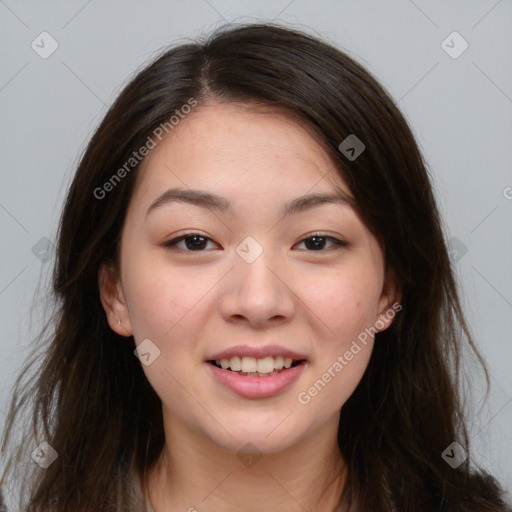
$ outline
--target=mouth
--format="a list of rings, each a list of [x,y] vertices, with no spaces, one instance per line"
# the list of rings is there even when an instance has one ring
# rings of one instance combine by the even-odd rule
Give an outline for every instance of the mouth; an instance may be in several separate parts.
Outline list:
[[[214,380],[237,395],[249,399],[262,399],[274,397],[291,388],[305,370],[309,361],[305,359],[293,359],[289,357],[280,356],[257,358],[249,356],[235,356],[229,358],[209,359],[204,362]]]
[[[253,377],[266,378],[281,374],[306,362],[306,359],[295,359],[280,356],[272,357],[272,356],[259,359],[257,358],[245,356],[235,356],[233,357],[206,361],[210,364],[219,369],[244,377]]]

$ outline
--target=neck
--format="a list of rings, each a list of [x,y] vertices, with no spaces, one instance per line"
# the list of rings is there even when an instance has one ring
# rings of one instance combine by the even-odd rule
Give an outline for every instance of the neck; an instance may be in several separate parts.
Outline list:
[[[345,465],[337,444],[338,414],[333,419],[317,431],[282,451],[261,454],[261,458],[244,458],[222,447],[196,432],[192,432],[174,418],[164,419],[166,443],[160,459],[150,473],[148,494],[156,512],[180,510],[194,512],[235,511],[258,512],[270,510],[286,510],[290,512],[303,512],[308,509],[323,512],[337,512],[339,499],[344,489],[347,475]]]

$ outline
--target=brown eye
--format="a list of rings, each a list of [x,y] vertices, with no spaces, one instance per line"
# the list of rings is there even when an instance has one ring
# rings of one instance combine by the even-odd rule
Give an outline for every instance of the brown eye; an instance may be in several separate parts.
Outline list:
[[[203,252],[208,242],[213,240],[198,233],[188,233],[175,238],[165,242],[164,247],[178,248],[176,249],[187,252]],[[178,244],[183,241],[184,243],[184,247],[178,247]]]
[[[304,243],[308,251],[324,252],[325,246],[327,242],[331,242],[333,244],[329,247],[336,249],[344,247],[348,247],[348,243],[331,236],[324,235],[318,234],[309,237],[302,240],[299,244]]]

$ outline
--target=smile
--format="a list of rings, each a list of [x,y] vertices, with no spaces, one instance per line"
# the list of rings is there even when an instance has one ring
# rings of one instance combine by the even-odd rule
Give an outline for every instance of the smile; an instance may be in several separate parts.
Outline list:
[[[224,360],[224,364],[228,363],[226,368],[222,368],[222,361],[210,360],[204,363],[210,372],[215,382],[239,396],[254,399],[270,398],[290,388],[295,381],[300,377],[307,364],[306,360],[292,360],[282,361],[282,367],[277,369],[281,364],[279,357],[274,358],[270,357],[261,360],[251,357],[235,357],[228,360]],[[270,370],[265,373],[257,371],[243,371],[244,367],[250,370],[258,369],[258,364],[262,364],[265,370]],[[236,359],[232,365],[236,368],[241,368],[237,371],[230,367],[232,359]],[[265,361],[270,358],[273,361]]]
[[[233,372],[241,376],[258,377],[266,377],[276,375],[287,369],[297,366],[301,361],[286,357],[278,356],[272,357],[258,358],[247,356],[235,356],[228,359],[226,358],[219,359],[209,362],[219,368]]]

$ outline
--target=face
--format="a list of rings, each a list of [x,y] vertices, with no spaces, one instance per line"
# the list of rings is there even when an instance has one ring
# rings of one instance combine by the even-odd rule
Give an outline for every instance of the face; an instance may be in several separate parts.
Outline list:
[[[140,349],[144,372],[162,401],[165,427],[185,428],[221,447],[235,451],[249,441],[268,454],[289,447],[338,420],[340,409],[355,389],[369,361],[376,331],[389,328],[399,292],[393,282],[386,278],[382,250],[349,203],[329,201],[295,201],[305,195],[334,195],[338,187],[350,195],[350,191],[335,170],[334,163],[309,129],[284,113],[258,111],[234,104],[200,106],[186,118],[144,160],[123,227],[119,274],[100,271],[102,299],[111,327],[122,335],[132,335]],[[183,192],[199,191],[221,197],[216,202],[199,197],[177,199],[171,188]],[[278,370],[291,362],[292,368]]]

